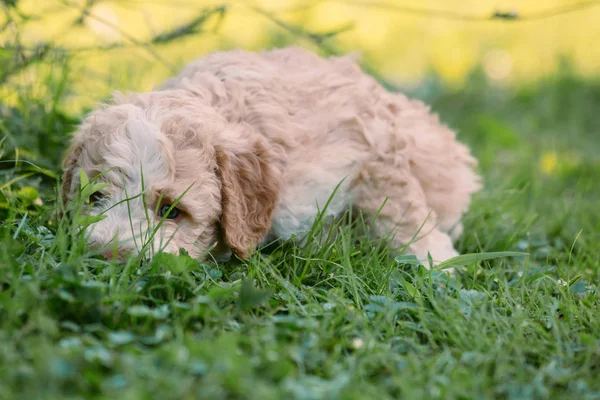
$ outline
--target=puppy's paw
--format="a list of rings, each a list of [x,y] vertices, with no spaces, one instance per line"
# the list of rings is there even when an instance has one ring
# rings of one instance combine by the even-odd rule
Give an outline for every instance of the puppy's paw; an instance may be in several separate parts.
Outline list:
[[[445,261],[459,255],[459,254],[454,248],[450,237],[446,234],[438,231],[434,231],[412,244],[409,249],[417,256],[418,260],[422,262],[425,267],[430,268],[429,255],[430,255],[434,267]]]

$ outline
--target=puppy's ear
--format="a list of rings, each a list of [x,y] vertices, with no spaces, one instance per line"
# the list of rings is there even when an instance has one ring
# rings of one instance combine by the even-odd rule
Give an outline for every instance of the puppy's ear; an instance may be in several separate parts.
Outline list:
[[[250,127],[241,127],[237,129],[224,133],[219,144],[215,146],[218,169],[221,181],[222,209],[221,223],[225,242],[235,254],[242,258],[246,258],[263,239],[270,229],[272,214],[278,201],[283,182],[283,160],[282,151],[277,152],[256,132]]]

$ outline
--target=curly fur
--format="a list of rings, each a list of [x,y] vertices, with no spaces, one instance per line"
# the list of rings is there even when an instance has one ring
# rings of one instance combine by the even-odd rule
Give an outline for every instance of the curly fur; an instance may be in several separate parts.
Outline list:
[[[423,103],[387,91],[371,77],[363,73],[349,57],[322,58],[296,47],[259,53],[241,51],[215,52],[188,65],[178,76],[167,81],[160,89],[147,93],[116,95],[114,103],[91,113],[75,135],[64,162],[64,198],[73,198],[79,185],[77,167],[109,184],[102,199],[93,205],[92,213],[105,213],[107,217],[90,228],[90,242],[99,247],[116,241],[122,254],[140,251],[140,243],[149,237],[159,220],[154,211],[162,204],[170,204],[180,197],[181,217],[165,221],[152,239],[154,248],[174,252],[183,247],[193,256],[205,255],[210,247],[215,255],[232,252],[244,258],[266,239],[297,237],[311,227],[319,209],[323,207],[338,184],[342,182],[326,212],[335,217],[351,206],[370,216],[379,213],[372,227],[381,235],[392,233],[397,246],[407,245],[410,252],[425,260],[429,251],[438,262],[456,255],[452,242],[462,231],[461,219],[481,181],[472,169],[476,164],[467,147],[457,141],[454,133],[440,122]]]

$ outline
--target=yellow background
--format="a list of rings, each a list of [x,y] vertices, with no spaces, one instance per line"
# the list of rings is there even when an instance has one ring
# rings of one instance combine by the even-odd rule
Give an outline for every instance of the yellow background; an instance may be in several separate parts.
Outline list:
[[[434,69],[448,84],[461,85],[466,74],[480,64],[488,77],[501,83],[512,83],[535,79],[556,70],[560,57],[566,57],[581,74],[596,75],[600,61],[600,4],[550,18],[518,21],[467,21],[448,16],[418,15],[394,7],[404,7],[444,11],[448,13],[486,18],[496,10],[505,12],[516,11],[521,18],[545,10],[577,4],[582,1],[539,0],[517,1],[469,0],[375,1],[342,0],[336,1],[309,1],[277,0],[248,2],[240,1],[227,2],[196,0],[102,0],[96,2],[80,25],[70,26],[81,12],[87,1],[22,0],[19,4],[24,13],[41,16],[38,20],[24,24],[18,29],[22,42],[29,46],[48,41],[70,49],[118,43],[129,45],[108,51],[77,51],[70,62],[70,81],[73,85],[66,97],[67,106],[74,108],[85,106],[105,97],[112,90],[149,90],[184,63],[212,50],[239,47],[256,50],[273,45],[274,39],[290,34],[270,18],[258,12],[257,8],[292,26],[300,26],[310,32],[321,33],[343,30],[335,39],[335,46],[344,52],[358,51],[366,62],[389,79],[406,85],[414,84]],[[169,45],[146,48],[130,45],[132,41],[146,42],[154,35],[184,24],[212,6],[227,4],[227,10],[220,24],[218,15],[211,16],[200,32]],[[13,79],[39,80],[39,67],[32,72]],[[315,49],[310,40],[299,38],[294,43]],[[2,34],[2,41],[11,40],[11,31]]]

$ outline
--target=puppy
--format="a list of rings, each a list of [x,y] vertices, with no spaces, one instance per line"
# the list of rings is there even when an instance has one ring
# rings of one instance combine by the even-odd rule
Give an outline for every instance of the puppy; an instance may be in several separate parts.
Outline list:
[[[113,103],[91,113],[76,132],[64,161],[63,194],[65,201],[72,199],[80,188],[79,169],[107,186],[92,195],[90,213],[106,217],[88,228],[90,243],[110,254],[126,255],[143,251],[178,252],[181,247],[193,257],[226,256],[232,252],[243,259],[265,241],[303,237],[331,197],[325,215],[338,216],[352,206],[371,219],[373,231],[382,236],[391,234],[396,246],[407,246],[408,252],[426,261],[428,252],[437,263],[457,255],[452,243],[462,232],[461,218],[469,205],[472,194],[480,188],[480,180],[473,169],[476,164],[467,147],[457,141],[454,133],[440,122],[423,103],[386,90],[371,77],[363,73],[350,57],[321,58],[297,47],[258,53],[239,51],[215,52],[190,64],[156,91],[126,95],[116,94]]]

